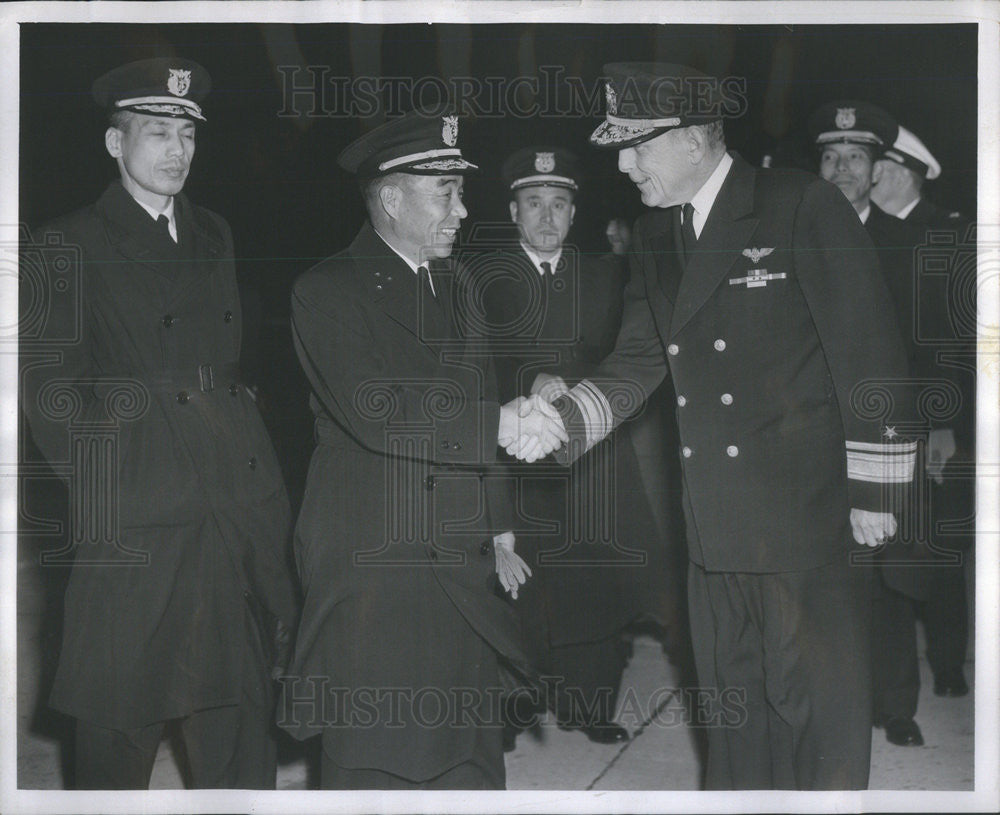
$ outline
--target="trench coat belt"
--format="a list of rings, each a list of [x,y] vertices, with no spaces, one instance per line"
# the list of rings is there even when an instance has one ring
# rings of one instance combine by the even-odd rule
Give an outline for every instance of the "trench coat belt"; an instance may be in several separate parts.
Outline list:
[[[108,387],[114,387],[113,378],[119,377],[139,381],[152,393],[170,393],[181,392],[193,394],[210,392],[218,388],[224,390],[240,383],[239,365],[235,363],[227,363],[220,365],[207,363],[199,366],[171,369],[158,369],[146,371],[133,371],[119,375],[105,374],[101,378],[108,377]]]

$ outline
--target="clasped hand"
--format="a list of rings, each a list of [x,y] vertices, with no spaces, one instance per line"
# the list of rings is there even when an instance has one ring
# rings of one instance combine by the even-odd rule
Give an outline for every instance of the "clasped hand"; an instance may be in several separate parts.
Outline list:
[[[526,462],[533,462],[558,449],[568,438],[561,418],[555,408],[538,395],[527,397],[518,397],[500,408],[498,444],[506,449],[507,453]]]

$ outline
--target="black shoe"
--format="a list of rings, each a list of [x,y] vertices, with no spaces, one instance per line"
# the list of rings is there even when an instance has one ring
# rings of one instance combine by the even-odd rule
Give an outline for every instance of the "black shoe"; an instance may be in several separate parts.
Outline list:
[[[559,728],[566,730],[579,730],[595,743],[606,744],[620,743],[628,741],[630,737],[626,729],[606,719],[600,719],[590,724],[584,724],[578,721],[570,720],[559,721]]]
[[[609,722],[601,722],[588,726],[579,728],[590,740],[596,743],[605,744],[621,743],[629,741],[630,737],[628,731],[616,724],[608,721]]]
[[[968,694],[969,688],[964,676],[962,669],[960,667],[952,670],[942,671],[939,675],[935,675],[933,691],[935,695],[949,697],[961,697]]]
[[[900,746],[924,746],[924,740],[918,725],[912,718],[899,716],[886,716],[877,722],[876,726],[884,727],[887,739],[890,743]]]

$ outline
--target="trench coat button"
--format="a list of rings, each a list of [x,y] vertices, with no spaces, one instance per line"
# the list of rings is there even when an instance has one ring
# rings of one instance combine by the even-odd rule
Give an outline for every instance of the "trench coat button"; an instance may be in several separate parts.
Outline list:
[[[432,475],[428,475],[425,479],[425,489],[429,491],[435,489],[435,477]]]
[[[715,340],[714,345],[715,350],[720,352],[725,350],[726,346],[726,343],[722,338]]]
[[[239,387],[236,383],[232,383],[228,389],[230,394],[234,397],[238,395]]]
[[[231,323],[233,319],[233,315],[232,311],[228,310],[224,314],[223,318],[225,323]]]
[[[720,400],[723,404],[728,406],[733,404],[733,396],[728,393],[723,393],[720,398]]]
[[[484,556],[488,555],[490,550],[490,541],[484,541],[480,547],[480,554]]]
[[[676,356],[679,352],[679,345],[672,343],[667,348],[668,354]]]
[[[693,455],[693,450],[687,446],[682,447],[682,454],[685,458],[689,458]]]
[[[681,407],[685,406],[687,402],[686,397],[682,395],[677,395],[677,405]]]
[[[174,320],[173,316],[169,314],[162,316],[161,323],[166,328],[170,328],[173,324]]]
[[[375,271],[374,274],[375,277],[381,277],[381,272],[379,271]]]
[[[441,443],[442,450],[443,449],[448,449],[450,445],[448,441],[444,439]]]
[[[255,456],[251,456],[249,459],[248,464],[251,470],[255,470],[257,465],[257,460]]]
[[[378,284],[374,287],[378,290],[381,291],[382,289],[383,288],[381,284]]]
[[[728,456],[734,458],[739,455],[739,451],[738,447],[734,445],[729,445],[726,450]]]
[[[460,442],[455,442],[455,443],[451,445],[451,449],[457,451],[461,450],[462,446]]]
[[[180,404],[186,404],[189,400],[189,394],[185,391],[180,391],[176,396],[176,401]]]

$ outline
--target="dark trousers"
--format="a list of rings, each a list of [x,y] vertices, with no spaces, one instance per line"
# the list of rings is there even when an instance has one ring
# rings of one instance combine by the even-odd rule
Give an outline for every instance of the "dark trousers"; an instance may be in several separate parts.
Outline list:
[[[961,564],[942,564],[933,566],[934,571],[930,585],[928,598],[917,605],[917,612],[924,624],[927,643],[927,659],[935,676],[960,670],[965,663],[968,644],[968,611],[964,570]],[[960,553],[965,557],[970,556],[968,551]]]
[[[192,788],[274,789],[276,781],[276,745],[269,732],[270,716],[257,705],[230,705],[195,712],[179,720],[180,732],[184,744]],[[137,729],[115,730],[78,720],[76,730],[76,789],[147,789],[156,755],[166,723],[161,721]]]
[[[549,678],[549,707],[555,712],[559,722],[576,726],[589,726],[610,720],[614,714],[616,701],[626,660],[626,649],[619,634],[595,642],[551,647],[545,663],[545,671]]]
[[[876,721],[881,717],[896,717],[913,718],[916,713],[920,686],[916,634],[915,601],[885,585],[880,568],[875,567],[872,597],[872,650],[873,714]]]
[[[692,641],[701,695],[715,702],[707,712],[708,757],[705,780],[706,789],[862,789],[867,787],[871,748],[870,597],[871,568],[851,566],[846,554],[829,565],[806,571],[770,574],[712,573],[691,562],[688,577]]]

